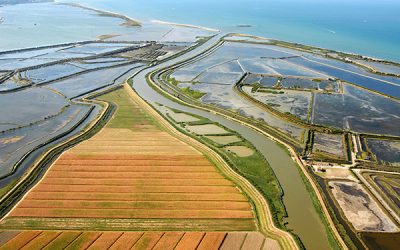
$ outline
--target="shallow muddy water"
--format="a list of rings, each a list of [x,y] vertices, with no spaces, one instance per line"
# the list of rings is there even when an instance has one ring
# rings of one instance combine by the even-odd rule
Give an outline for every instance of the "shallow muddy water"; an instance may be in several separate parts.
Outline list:
[[[10,173],[13,169],[15,164],[28,152],[34,149],[43,143],[50,140],[58,135],[63,133],[69,130],[81,120],[89,111],[89,106],[77,105],[74,104],[70,106],[58,116],[38,123],[34,125],[26,127],[0,134],[0,178]]]

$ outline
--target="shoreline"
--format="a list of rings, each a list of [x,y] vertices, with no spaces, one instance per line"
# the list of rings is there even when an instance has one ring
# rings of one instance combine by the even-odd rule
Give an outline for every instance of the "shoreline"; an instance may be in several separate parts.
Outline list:
[[[171,22],[159,20],[151,20],[150,22],[159,24],[164,25],[176,26],[181,27],[191,28],[203,30],[213,32],[220,32],[220,30],[212,28],[205,27],[203,26],[199,26],[188,24],[184,24]]]
[[[64,2],[56,1],[58,0],[54,1],[55,4],[71,6],[71,7],[75,7],[96,12],[98,15],[102,16],[106,16],[110,17],[119,18],[125,21],[120,25],[127,26],[131,26],[135,27],[135,26],[139,27],[142,26],[142,22],[132,18],[126,15],[114,12],[99,9],[83,5],[79,3]]]
[[[309,52],[307,53],[319,54],[331,59],[337,60],[343,62],[352,64],[370,71],[370,73],[391,77],[400,77],[400,74],[396,74],[386,73],[366,64],[361,63],[356,61],[357,59],[368,62],[372,62],[395,66],[400,68],[400,62],[387,60],[363,55],[350,52],[336,50],[299,43],[271,38],[252,35],[241,33],[229,33],[233,37],[237,37],[250,38],[260,40],[260,43],[268,43],[268,41],[261,41],[264,40],[269,40],[269,43],[280,47],[284,47],[295,50]],[[336,57],[330,55],[332,53],[336,53],[340,56]],[[240,42],[240,40],[236,41],[229,41],[232,42]],[[309,48],[303,48],[307,46]]]
[[[371,61],[379,63],[388,63],[396,66],[400,64],[400,61],[385,59],[361,54],[356,52],[344,51],[333,49],[326,47],[315,46],[310,44],[302,43],[270,37],[266,37],[257,35],[248,34],[233,32],[234,35],[242,37],[251,37],[260,40],[269,40],[278,42],[282,42],[291,44],[295,46],[306,46],[315,49],[328,51],[332,53],[337,53],[346,55],[351,57],[358,57],[362,60]],[[140,20],[132,18],[126,15],[115,12],[110,11],[88,6],[78,3],[69,2],[65,2],[58,0],[54,0],[53,3],[58,4],[71,6],[93,11],[97,12],[99,15],[103,15],[111,17],[120,18],[126,21],[120,25],[127,26],[136,26],[140,27],[145,22]],[[178,23],[156,19],[153,19],[148,22],[164,25],[166,25],[198,29],[217,33],[221,32],[221,30],[214,28],[191,24]],[[360,63],[360,64],[351,59],[350,63],[366,68],[370,68],[365,65]],[[379,73],[390,76],[397,76],[399,75],[387,74],[375,69],[373,73]],[[0,22],[1,25],[1,19]]]

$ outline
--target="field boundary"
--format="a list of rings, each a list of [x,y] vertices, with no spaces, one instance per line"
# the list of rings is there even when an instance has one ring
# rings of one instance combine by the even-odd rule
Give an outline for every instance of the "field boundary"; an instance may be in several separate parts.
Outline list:
[[[94,131],[99,125],[102,129],[104,120],[108,118],[107,115],[113,112],[113,106],[106,102],[89,99],[82,100],[88,103],[95,103],[102,106],[102,111],[93,121],[86,125],[86,126],[82,132],[46,151],[37,161],[37,163],[30,167],[28,171],[24,174],[10,190],[1,197],[0,202],[1,206],[0,217],[1,215],[0,224],[7,217],[22,200],[34,187],[38,185],[43,178],[47,174],[47,170],[52,167],[58,158],[66,151],[65,149],[74,147],[86,140],[86,137],[90,137],[100,131]],[[9,205],[5,204],[4,206],[5,201],[11,199],[12,199]],[[43,169],[44,165],[51,162],[51,164]],[[40,172],[44,170],[44,174]]]
[[[265,235],[275,239],[278,241],[282,248],[287,249],[299,249],[293,237],[290,233],[283,231],[275,226],[273,222],[269,207],[265,199],[251,183],[231,169],[221,156],[203,144],[192,138],[183,134],[167,121],[145,101],[136,93],[133,87],[129,85],[126,80],[124,87],[130,96],[142,106],[148,114],[152,115],[160,124],[162,126],[176,137],[192,146],[201,152],[211,157],[215,161],[228,177],[232,179],[236,183],[252,198],[257,211],[260,229]]]
[[[312,187],[317,198],[319,202],[318,206],[319,205],[322,209],[324,213],[324,217],[329,225],[328,229],[333,232],[336,240],[342,249],[349,249],[345,243],[339,233],[329,213],[325,203],[315,184],[307,170],[305,166],[300,159],[293,148],[287,143],[273,136],[259,128],[247,122],[242,121],[235,117],[230,116],[215,110],[210,111],[210,110],[204,107],[191,103],[187,103],[183,101],[179,98],[170,93],[154,82],[152,75],[159,71],[157,70],[152,72],[147,76],[147,80],[152,88],[156,88],[156,91],[160,92],[168,98],[183,104],[183,105],[203,110],[208,112],[212,112],[225,118],[238,122],[255,130],[259,132],[267,137],[273,141],[281,145],[288,150],[293,160],[298,166],[301,170]],[[312,194],[309,195],[312,196]]]

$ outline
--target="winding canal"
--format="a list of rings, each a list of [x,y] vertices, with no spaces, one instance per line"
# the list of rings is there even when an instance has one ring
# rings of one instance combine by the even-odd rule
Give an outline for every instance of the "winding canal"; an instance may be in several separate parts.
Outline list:
[[[288,151],[280,146],[272,140],[247,126],[207,111],[189,107],[174,102],[158,93],[149,86],[146,81],[146,75],[155,70],[171,66],[177,63],[197,55],[211,47],[219,41],[223,34],[219,34],[195,49],[183,55],[171,60],[144,70],[133,77],[133,87],[142,98],[154,106],[156,102],[170,107],[194,114],[205,117],[211,120],[219,123],[231,129],[236,131],[253,144],[265,157],[274,171],[284,191],[284,196],[283,200],[289,216],[287,220],[289,228],[293,230],[300,238],[307,249],[331,249],[327,237],[327,233],[312,203],[312,201],[299,173],[298,168],[290,156]]]

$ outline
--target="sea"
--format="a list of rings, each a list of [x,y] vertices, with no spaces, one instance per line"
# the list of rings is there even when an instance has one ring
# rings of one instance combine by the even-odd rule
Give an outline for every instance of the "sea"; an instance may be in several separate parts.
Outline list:
[[[172,22],[190,24],[214,28],[229,32],[238,32],[326,48],[400,62],[400,0],[167,0],[79,0],[78,2],[94,7],[121,13],[140,20],[151,20],[155,19]]]
[[[377,58],[400,62],[400,0],[167,0],[63,0],[59,2],[75,2],[95,8],[121,13],[142,21],[160,20],[164,21],[202,26],[218,29],[225,32],[237,32],[288,41],[341,51],[360,54]],[[0,50],[13,49],[31,45],[42,45],[79,40],[93,39],[96,35],[118,33],[118,30],[114,30],[116,20],[98,22],[98,17],[90,16],[84,16],[86,10],[66,10],[62,7],[42,9],[33,5],[22,5],[0,7],[0,17],[5,17],[5,21],[0,26]],[[42,7],[50,4],[41,4]]]

